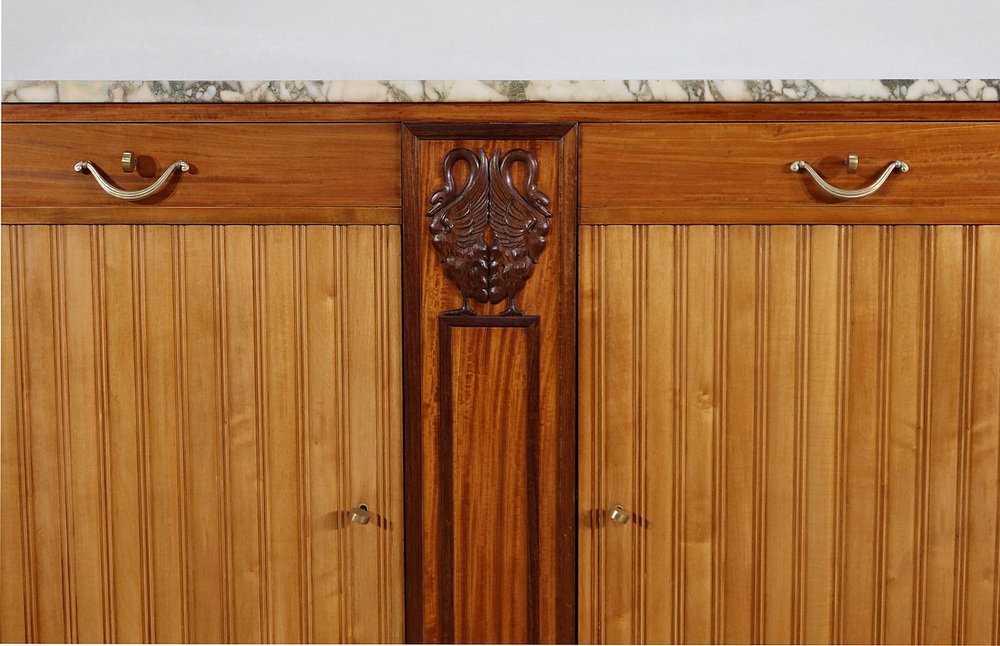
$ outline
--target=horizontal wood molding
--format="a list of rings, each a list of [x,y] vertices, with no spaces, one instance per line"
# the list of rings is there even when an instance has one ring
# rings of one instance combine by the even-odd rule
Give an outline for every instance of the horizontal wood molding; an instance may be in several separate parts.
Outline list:
[[[596,226],[580,228],[580,640],[605,643],[997,643],[1000,638],[1000,524],[1000,226]],[[624,526],[607,521],[607,508],[622,503],[635,520]]]
[[[142,123],[90,124],[8,124],[2,126],[3,207],[98,207],[110,210],[127,210],[137,206],[108,196],[89,175],[73,172],[75,162],[90,159],[119,188],[132,191],[147,187],[172,162],[182,159],[190,164],[190,172],[176,174],[160,193],[143,201],[143,205],[190,207],[400,207],[400,149],[398,124],[382,123],[324,124],[146,124]],[[121,153],[127,150],[139,155],[138,167],[134,173],[123,173],[120,164]]]
[[[492,121],[484,123],[457,124],[444,122],[408,122],[403,124],[409,134],[421,140],[454,140],[458,131],[462,132],[461,137],[467,139],[508,139],[557,140],[562,138],[575,127],[576,123],[555,123],[505,122]]]
[[[5,224],[206,224],[257,224],[266,225],[315,224],[350,225],[399,225],[401,208],[395,207],[194,207],[143,206],[134,205],[114,210],[103,207],[3,207],[3,220]]]
[[[627,102],[550,103],[542,102],[506,103],[341,103],[313,104],[295,103],[271,104],[3,104],[0,116],[3,122],[56,122],[73,123],[96,122],[264,122],[283,123],[306,122],[475,122],[508,121],[563,122],[675,121],[713,122],[728,121],[922,121],[927,120],[1000,121],[1000,103],[994,102],[822,102],[752,103],[726,102],[681,103]]]
[[[584,225],[714,224],[726,225],[755,224],[825,224],[848,225],[893,224],[994,224],[1000,222],[1000,208],[992,206],[965,206],[955,209],[937,206],[883,206],[860,203],[841,203],[797,207],[781,206],[736,207],[732,206],[606,207],[579,208],[579,222]]]
[[[7,642],[395,642],[403,639],[400,252],[399,228],[374,226],[3,226],[2,474],[0,540],[0,640]],[[348,522],[349,509],[363,501],[371,507],[372,523],[362,526]]]

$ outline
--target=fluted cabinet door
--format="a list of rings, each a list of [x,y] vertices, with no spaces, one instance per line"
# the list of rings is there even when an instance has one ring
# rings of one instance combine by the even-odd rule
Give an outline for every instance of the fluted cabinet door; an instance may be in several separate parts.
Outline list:
[[[0,637],[3,641],[96,642],[399,642],[403,636],[399,232],[396,226],[115,226],[8,226],[3,228],[2,585],[0,589]],[[373,518],[367,526],[350,522],[350,509],[366,502]]]
[[[764,643],[998,643],[1000,631],[1000,226],[672,226],[583,226],[579,239],[580,639],[587,642]],[[611,522],[607,510],[619,503],[632,515],[626,524]]]

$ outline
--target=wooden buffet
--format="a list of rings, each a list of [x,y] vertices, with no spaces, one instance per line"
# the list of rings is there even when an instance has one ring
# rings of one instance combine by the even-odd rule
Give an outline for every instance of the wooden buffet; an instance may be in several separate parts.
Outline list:
[[[1000,110],[994,104],[729,104],[5,105],[3,111],[1,641],[358,642],[997,643],[1000,638]],[[116,200],[73,165],[85,159],[121,191],[142,190],[179,159],[187,163],[146,200]],[[885,183],[865,199],[838,200],[790,164],[800,159],[841,190]],[[139,160],[131,173],[118,164],[124,150]]]

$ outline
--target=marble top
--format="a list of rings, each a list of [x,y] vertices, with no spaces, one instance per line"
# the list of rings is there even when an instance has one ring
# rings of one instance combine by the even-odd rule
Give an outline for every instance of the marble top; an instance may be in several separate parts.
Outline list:
[[[88,102],[106,103],[321,102],[353,102],[376,103],[405,102],[676,102],[727,101],[734,102],[917,101],[1000,101],[1000,79],[891,80],[696,80],[476,81],[3,81],[3,102],[67,103]]]

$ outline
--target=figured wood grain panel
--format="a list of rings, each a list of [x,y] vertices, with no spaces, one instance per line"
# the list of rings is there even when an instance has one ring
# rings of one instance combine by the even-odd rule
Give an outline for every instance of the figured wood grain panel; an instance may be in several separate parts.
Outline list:
[[[400,203],[399,124],[198,124],[75,124],[4,124],[3,129],[3,207],[99,207],[116,214],[154,205],[189,207],[398,207]],[[173,178],[162,192],[137,204],[116,200],[100,189],[89,175],[73,172],[74,163],[91,159],[112,182],[125,191],[146,188],[168,165],[179,159],[190,163],[191,171]],[[120,164],[121,152],[130,150],[141,156],[135,173],[123,173]]]
[[[453,468],[449,478],[451,490],[443,493],[450,506],[443,511],[451,530],[450,581],[442,581],[442,588],[449,597],[441,602],[454,608],[447,630],[451,632],[451,640],[459,643],[478,640],[494,643],[536,643],[538,639],[538,481],[538,418],[537,414],[538,364],[537,324],[526,328],[448,327],[449,347],[446,351],[447,376],[442,379],[449,384],[446,434]],[[505,371],[492,375],[475,369],[483,356],[507,356]],[[474,605],[463,602],[475,597]],[[535,531],[521,531],[530,526]]]
[[[756,210],[824,206],[837,212],[888,206],[948,206],[956,217],[963,218],[960,207],[998,207],[1000,201],[1000,123],[905,122],[888,124],[851,122],[777,123],[653,123],[585,124],[581,127],[580,162],[580,204],[585,222],[587,209],[635,209],[668,211],[673,208],[710,207],[727,208],[735,215],[742,207]],[[877,193],[863,200],[847,203],[828,197],[807,175],[790,171],[789,163],[805,159],[832,184],[849,190],[869,185],[895,159],[904,159],[912,169],[906,174],[895,173]],[[848,173],[843,160],[852,151],[861,157],[858,172]],[[948,209],[939,209],[935,217],[944,217]]]
[[[1000,302],[997,250],[1000,227],[744,226],[582,227],[580,239],[580,639],[585,642],[868,643],[997,643],[999,447],[1000,441]],[[619,502],[634,513],[626,526],[609,522],[606,509]]]
[[[399,231],[397,227],[89,226],[6,226],[3,230],[3,504],[1,626],[4,640],[120,642],[401,641],[402,634],[401,358],[399,304]],[[347,521],[351,506],[368,503],[374,520],[364,527]]]

